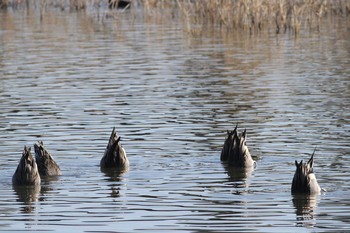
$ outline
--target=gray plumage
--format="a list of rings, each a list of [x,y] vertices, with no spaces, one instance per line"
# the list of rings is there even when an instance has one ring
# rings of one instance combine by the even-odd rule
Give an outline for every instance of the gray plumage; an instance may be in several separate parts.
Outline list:
[[[45,148],[42,141],[38,141],[40,142],[34,144],[34,146],[35,156],[39,172],[41,176],[56,176],[61,175],[60,167],[59,166],[55,161],[52,156]]]
[[[232,147],[234,142],[234,138],[237,133],[237,124],[235,128],[233,131],[227,131],[227,135],[221,152],[220,160],[223,161],[227,161],[231,148]]]
[[[316,150],[316,147],[310,159],[307,163],[303,163],[302,159],[299,164],[295,159],[296,170],[293,178],[291,190],[292,194],[319,194],[321,190],[321,189],[318,183],[315,175],[313,171],[313,157]]]
[[[12,178],[12,181],[13,185],[40,185],[41,181],[40,175],[39,174],[37,165],[35,159],[32,155],[31,152],[31,148],[27,148],[25,145],[22,155],[21,159],[14,174]]]
[[[242,134],[238,135],[237,130],[237,125],[233,131],[229,131],[228,130],[227,135],[221,154],[221,161],[227,162],[228,165],[234,167],[241,168],[254,167],[255,165],[255,161],[253,160],[248,148],[246,144],[246,129]]]
[[[104,155],[101,160],[100,163],[101,168],[108,168],[127,169],[129,166],[129,162],[124,149],[121,144],[120,140],[121,138],[117,134],[115,130],[115,128],[113,128],[108,144],[105,150]]]

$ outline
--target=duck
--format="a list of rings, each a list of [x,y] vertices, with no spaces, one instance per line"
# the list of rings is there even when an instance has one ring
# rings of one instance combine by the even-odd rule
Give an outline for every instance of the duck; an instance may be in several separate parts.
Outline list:
[[[249,151],[248,147],[246,143],[247,135],[246,129],[240,134],[238,134],[237,129],[237,124],[235,128],[233,131],[227,131],[227,135],[221,154],[221,161],[226,162],[229,166],[239,168],[248,168],[255,167],[256,163],[253,159]]]
[[[114,127],[110,136],[109,141],[106,148],[103,156],[100,162],[100,165],[101,169],[111,168],[122,169],[127,169],[129,166],[129,161],[126,154],[125,150],[122,146],[120,140],[121,142],[121,137],[117,135],[117,132],[115,131],[115,127]]]
[[[302,159],[299,164],[297,160],[295,160],[295,162],[296,170],[292,181],[291,192],[293,194],[309,194],[311,195],[316,194],[320,194],[321,190],[320,186],[317,181],[315,173],[313,171],[314,153],[315,155],[316,148],[315,148],[313,153],[312,153],[311,157],[307,163],[303,163]]]
[[[228,160],[228,155],[229,157],[230,150],[234,141],[234,137],[236,134],[237,128],[237,124],[235,128],[233,131],[231,131],[227,130],[227,135],[225,139],[223,147],[221,153],[220,160],[224,162]]]
[[[46,149],[44,146],[43,141],[38,141],[38,143],[35,143],[34,146],[35,156],[40,176],[57,176],[61,175],[61,171],[59,166],[56,162],[52,156]]]
[[[246,168],[255,167],[256,163],[252,158],[247,145],[246,144],[246,140],[247,136],[246,129],[245,129],[242,134],[238,135],[236,130],[233,138],[234,142],[229,154],[227,162],[229,166],[231,166],[241,168]]]
[[[37,164],[34,157],[31,152],[31,148],[29,147],[24,146],[24,149],[22,153],[22,156],[15,172],[12,178],[12,181],[13,185],[17,186],[21,186],[28,185],[38,186],[41,184],[41,180]]]

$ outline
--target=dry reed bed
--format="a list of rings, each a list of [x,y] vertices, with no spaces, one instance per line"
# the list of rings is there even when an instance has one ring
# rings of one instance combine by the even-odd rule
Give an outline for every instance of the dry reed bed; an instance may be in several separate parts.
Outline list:
[[[35,7],[39,6],[52,7],[59,8],[63,10],[64,10],[69,7],[69,10],[75,10],[77,11],[87,9],[88,6],[91,5],[94,7],[98,7],[105,2],[106,2],[107,4],[108,0],[0,0],[0,9],[5,9],[11,7],[15,9],[17,8],[26,7],[30,7],[34,6]]]
[[[350,0],[197,0],[131,0],[131,10],[143,7],[145,15],[149,16],[162,14],[162,17],[167,17],[172,18],[177,17],[183,21],[186,29],[192,33],[197,33],[208,28],[219,28],[227,31],[236,30],[246,31],[252,33],[260,31],[264,29],[273,29],[277,33],[283,33],[289,31],[298,34],[301,28],[307,28],[311,30],[319,30],[321,25],[321,20],[327,16],[340,15],[346,17],[346,22],[349,23],[350,7]],[[22,4],[28,7],[30,3],[46,7],[51,6],[59,7],[63,9],[68,6],[70,10],[83,10],[89,7],[99,7],[108,5],[108,0],[0,0],[0,7],[4,8],[17,6]],[[109,0],[117,2],[119,0]]]
[[[344,0],[288,0],[203,0],[199,1],[185,0],[177,0],[178,5],[186,22],[188,30],[193,31],[193,26],[197,25],[197,29],[199,28],[211,26],[219,27],[228,30],[245,30],[250,32],[254,32],[269,28],[273,28],[276,33],[291,31],[297,34],[302,26],[312,29],[319,30],[321,21],[325,16],[336,15],[349,16],[350,12],[350,1]]]

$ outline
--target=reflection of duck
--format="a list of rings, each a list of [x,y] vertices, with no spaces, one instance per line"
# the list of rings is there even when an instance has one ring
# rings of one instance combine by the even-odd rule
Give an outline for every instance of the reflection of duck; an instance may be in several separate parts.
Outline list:
[[[254,167],[255,166],[255,162],[252,158],[250,154],[249,150],[246,144],[246,129],[242,134],[238,135],[237,130],[237,124],[235,128],[233,131],[229,131],[228,130],[227,135],[221,154],[221,161],[226,162],[230,166],[240,168],[250,167]]]
[[[34,144],[35,155],[38,168],[39,172],[41,176],[54,176],[61,175],[60,168],[53,158],[48,152],[45,148],[42,141],[41,142],[39,141],[40,142]]]
[[[31,149],[25,146],[22,155],[21,159],[14,174],[12,178],[12,181],[13,185],[40,185],[41,181],[37,165],[35,159],[32,155],[31,153]]]
[[[254,169],[253,167],[243,168],[238,168],[229,166],[225,166],[225,169],[227,173],[230,178],[229,180],[232,182],[238,182],[242,181],[245,182],[251,175]]]
[[[115,128],[113,128],[110,138],[103,157],[102,158],[100,162],[101,169],[105,169],[112,168],[122,170],[127,170],[129,166],[129,162],[124,149],[121,144],[120,141],[121,138],[116,134]]]
[[[308,225],[306,226],[313,225],[313,223],[309,221],[314,219],[314,214],[317,203],[317,196],[319,195],[295,194],[297,195],[293,195],[293,204],[296,210],[296,214],[298,223],[296,224],[306,225]]]
[[[117,169],[117,170],[113,168],[103,168],[105,169],[101,169],[107,178],[107,182],[108,181],[112,184],[108,185],[111,189],[111,194],[109,195],[113,198],[116,198],[120,196],[120,182],[122,182],[123,178],[122,179],[122,174],[128,170],[122,169]]]
[[[293,179],[292,183],[291,192],[294,194],[300,193],[301,194],[319,194],[321,190],[321,189],[318,183],[315,175],[313,171],[313,157],[316,150],[316,147],[310,159],[306,164],[301,160],[300,164],[296,161],[295,160],[296,170]]]
[[[229,177],[229,182],[232,182],[232,184],[235,189],[234,194],[238,194],[240,195],[246,193],[247,193],[247,189],[245,189],[249,187],[249,178],[251,175],[254,169],[254,167],[240,168],[224,165],[226,171]]]
[[[19,199],[17,200],[19,201],[23,203],[24,203],[25,206],[22,208],[22,212],[27,213],[33,212],[34,208],[35,207],[31,204],[38,201],[39,197],[39,193],[41,189],[41,186],[39,185],[34,185],[36,186],[30,185],[21,185],[23,186],[14,185],[13,188]]]

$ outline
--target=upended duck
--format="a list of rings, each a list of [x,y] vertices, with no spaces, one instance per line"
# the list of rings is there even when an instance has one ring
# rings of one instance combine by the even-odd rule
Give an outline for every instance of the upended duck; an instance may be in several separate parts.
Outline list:
[[[42,141],[38,141],[40,142],[34,144],[34,146],[35,156],[40,176],[56,176],[61,175],[60,167],[59,166],[55,161],[50,153],[46,150]]]
[[[223,149],[222,149],[220,158],[222,162],[227,162],[228,165],[233,167],[242,168],[248,168],[253,167],[255,166],[255,162],[252,158],[248,148],[246,144],[246,129],[242,134],[238,135],[237,130],[237,124],[235,128],[233,131],[227,131],[227,136],[224,143]]]
[[[110,136],[110,138],[107,146],[105,150],[104,155],[101,160],[100,163],[100,167],[103,169],[107,168],[126,169],[129,167],[129,162],[125,151],[120,142],[121,138],[117,134],[114,127]]]
[[[318,183],[315,175],[313,171],[313,159],[316,149],[316,147],[311,157],[307,163],[303,163],[302,159],[299,164],[296,159],[295,161],[296,169],[293,179],[291,189],[292,194],[318,194],[322,191]]]
[[[22,155],[22,156],[15,172],[12,178],[12,181],[13,185],[40,185],[41,181],[36,161],[31,152],[31,148],[27,148],[25,145]]]

